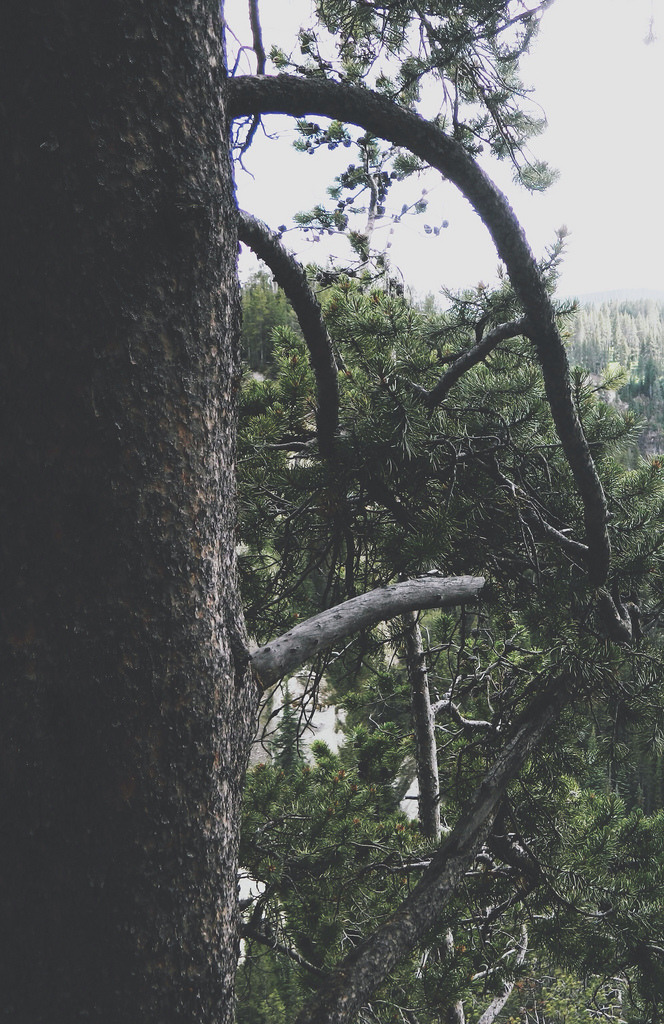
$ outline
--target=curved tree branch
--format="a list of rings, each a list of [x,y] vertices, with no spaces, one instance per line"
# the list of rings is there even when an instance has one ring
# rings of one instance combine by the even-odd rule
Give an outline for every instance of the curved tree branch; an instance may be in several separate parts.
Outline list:
[[[431,391],[421,393],[422,399],[429,408],[433,408],[443,400],[454,385],[466,371],[484,359],[501,342],[520,335],[528,335],[527,322],[526,318],[521,320],[498,325],[486,334],[479,342],[456,358],[450,367]]]
[[[528,336],[537,351],[553,420],[583,504],[588,578],[593,585],[602,589],[607,579],[611,561],[606,498],[574,404],[565,349],[557,329],[555,312],[541,272],[508,201],[463,147],[416,114],[367,89],[333,82],[284,76],[236,78],[227,82],[230,117],[272,113],[297,115],[314,114],[351,123],[410,151],[459,187],[489,231],[524,311]],[[389,919],[347,956],[300,1015],[296,1024],[345,1024],[440,917],[441,910],[457,890],[479,847],[486,841],[505,792],[570,696],[571,680],[558,680],[532,702],[517,722],[513,734],[470,801],[452,833],[443,842],[417,886]],[[379,611],[372,595],[363,595],[313,619],[251,655],[253,669],[264,688],[343,636],[410,609],[442,605],[441,595],[427,605],[420,599],[397,606],[391,601]],[[436,583],[428,577],[377,592],[386,595],[400,587]],[[624,612],[616,610],[618,633],[626,632]],[[615,605],[614,597],[603,588],[601,601]],[[465,581],[480,590],[484,581],[466,577]],[[448,601],[452,604],[472,599],[467,593]],[[359,615],[361,600],[368,618]],[[454,581],[437,580],[440,586]]]
[[[265,224],[243,211],[238,211],[238,236],[271,270],[277,282],[285,292],[296,314],[309,351],[311,364],[316,378],[317,394],[316,420],[318,437],[321,453],[326,457],[331,456],[339,415],[339,396],[337,370],[333,355],[332,344],[323,319],[321,308],[308,282],[305,271],[297,260],[281,244],[279,236],[269,230]]]
[[[434,718],[443,710],[447,711],[456,723],[464,729],[472,730],[499,731],[498,727],[488,720],[472,719],[467,718],[462,715],[458,707],[452,700],[450,693],[449,693],[431,705],[431,713]]]
[[[374,590],[344,602],[308,619],[280,637],[251,653],[250,658],[253,674],[263,691],[276,684],[283,676],[293,671],[322,651],[351,634],[371,627],[382,621],[416,609],[442,608],[467,603],[476,599],[484,586],[485,578],[468,576],[444,578],[433,576],[424,576],[390,586]]]
[[[611,551],[607,528],[608,513],[605,495],[573,402],[566,352],[556,325],[555,313],[547,289],[521,227],[506,198],[461,145],[448,137],[434,124],[370,90],[331,81],[280,75],[237,77],[228,81],[228,106],[231,117],[270,112],[294,115],[315,114],[349,122],[412,152],[452,181],[469,201],[489,231],[529,322],[529,336],[536,349],[554,422],[583,504],[590,581],[597,586],[603,585],[608,576]]]

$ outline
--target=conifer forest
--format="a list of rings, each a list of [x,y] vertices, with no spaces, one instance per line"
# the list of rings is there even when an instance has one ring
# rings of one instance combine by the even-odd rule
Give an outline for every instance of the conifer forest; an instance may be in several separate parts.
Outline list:
[[[517,189],[545,191],[556,172],[534,155],[546,120],[520,69],[555,0],[318,0],[290,48],[274,45],[262,28],[261,0],[247,0],[247,30],[208,0],[109,0],[102,18],[82,2],[12,1],[3,55],[25,85],[15,108],[1,108],[11,139],[3,215],[11,293],[2,304],[2,614],[3,902],[11,951],[2,967],[4,1009],[16,1024],[84,1020],[106,1024],[662,1024],[664,1013],[664,300],[573,301],[557,294],[567,235],[553,229],[546,250],[535,254],[508,200],[484,167],[496,159],[510,168]],[[421,181],[432,170],[466,198],[496,247],[497,280],[422,296],[394,265],[379,226],[413,221],[438,236]],[[320,175],[320,200],[284,225],[277,203],[270,226],[236,206],[230,168],[243,166],[277,114],[288,117],[304,175]],[[321,260],[304,264],[291,250],[303,238],[317,239]],[[238,243],[261,264],[239,283]],[[327,180],[323,156],[342,153],[344,169]]]

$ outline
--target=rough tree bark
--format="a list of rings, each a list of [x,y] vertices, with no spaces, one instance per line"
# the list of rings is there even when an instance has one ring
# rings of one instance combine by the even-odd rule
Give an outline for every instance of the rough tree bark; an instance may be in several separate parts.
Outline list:
[[[241,783],[259,695],[245,664],[233,662],[243,627],[235,583],[233,454],[237,369],[236,232],[223,96],[224,79],[218,4],[201,0],[110,0],[102,6],[83,0],[13,0],[4,8],[1,65],[3,76],[2,287],[0,366],[0,470],[2,515],[0,751],[3,786],[1,900],[6,949],[2,959],[2,1010],[7,1019],[26,1024],[48,1021],[230,1022],[236,951],[236,854]]]
[[[3,789],[2,907],[10,948],[2,963],[3,1011],[13,1020],[35,1024],[45,1020],[230,1022],[237,942],[236,861],[240,791],[259,697],[248,664],[235,581],[233,456],[237,367],[236,233],[223,98],[222,57],[216,4],[123,0],[99,9],[78,0],[57,4],[16,2],[4,20],[3,71],[16,86],[2,109],[9,159],[4,166],[2,228],[4,250],[0,403],[2,414],[2,621],[0,718]]]

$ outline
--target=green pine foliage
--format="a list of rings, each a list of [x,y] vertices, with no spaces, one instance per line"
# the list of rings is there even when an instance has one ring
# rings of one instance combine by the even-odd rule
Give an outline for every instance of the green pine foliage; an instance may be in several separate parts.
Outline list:
[[[532,509],[567,536],[583,536],[582,511],[550,419],[538,365],[524,339],[510,339],[462,376],[440,404],[430,409],[422,399],[453,360],[475,343],[476,332],[516,316],[510,289],[463,293],[445,313],[416,308],[400,297],[348,278],[320,293],[340,370],[340,431],[335,458],[321,459],[315,432],[316,390],[304,343],[286,329],[275,332],[272,378],[245,381],[240,437],[241,565],[251,630],[260,642],[284,631],[294,622],[360,592],[435,568],[446,574],[481,573],[489,579],[480,606],[422,616],[432,701],[449,701],[436,718],[443,826],[449,830],[501,747],[513,721],[547,680],[570,673],[575,680],[576,701],[508,793],[496,831],[504,840],[483,852],[439,927],[405,961],[373,1002],[373,1021],[393,1021],[409,1007],[421,1023],[439,1021],[459,999],[477,1017],[506,985],[518,981],[501,1019],[520,1012],[585,1022],[593,992],[618,991],[622,1021],[657,1021],[664,933],[659,754],[662,718],[661,657],[656,613],[628,657],[607,640],[582,570],[567,550],[538,533]],[[264,978],[247,984],[246,1022],[260,1020],[258,999],[277,969],[286,972],[295,994],[283,1003],[292,1018],[319,975],[396,907],[431,855],[431,844],[398,808],[414,772],[414,748],[401,626],[397,621],[368,631],[317,661],[313,676],[345,712],[346,738],[338,755],[317,744],[304,761],[292,740],[294,717],[287,698],[271,761],[249,772],[242,863],[261,890],[246,912],[254,934],[247,936],[240,978]],[[658,458],[625,463],[636,429],[635,415],[604,404],[596,381],[579,369],[571,377],[574,397],[610,500],[615,592],[650,609],[660,604],[664,475]],[[517,950],[526,927],[530,955],[520,964]]]
[[[370,780],[378,764],[369,765],[360,753],[361,739],[356,752],[351,744],[344,756],[333,754],[322,742],[312,745],[313,763],[300,762],[298,767],[280,768],[277,761],[259,764],[249,773],[241,855],[243,867],[260,886],[261,892],[251,906],[250,918],[255,928],[273,937],[288,964],[284,949],[296,950],[304,965],[291,962],[288,970],[297,980],[297,996],[286,1006],[291,1019],[317,972],[331,966],[347,946],[358,939],[365,921],[382,919],[408,889],[408,868],[403,866],[418,839],[417,826],[394,806],[387,806],[384,787]],[[267,988],[265,974],[276,970],[273,959],[264,960],[265,942],[257,941],[249,931],[241,965],[239,992],[249,977],[253,991],[239,1015],[239,1021],[260,1021],[255,992],[261,993]]]
[[[664,450],[664,304],[651,299],[629,301],[614,301],[580,307],[568,340],[570,359],[601,380],[603,388],[616,393],[618,400],[626,405],[638,418],[643,428],[639,436],[639,446],[642,452],[652,454]]]
[[[288,327],[297,333],[299,329],[296,317],[283,291],[274,285],[268,272],[261,270],[252,275],[244,285],[241,292],[242,312],[242,326],[241,341],[243,357],[247,366],[251,371],[265,373],[272,364],[272,339],[274,330],[278,327]]]
[[[317,28],[302,27],[293,53],[273,47],[270,56],[277,70],[312,78],[333,78],[344,83],[366,86],[414,110],[423,96],[439,96],[436,119],[443,129],[475,156],[487,151],[513,165],[515,179],[529,190],[543,190],[557,177],[554,171],[530,153],[529,142],[542,131],[546,123],[538,106],[529,99],[530,90],[521,82],[519,64],[535,36],[547,1],[517,10],[508,0],[467,0],[454,4],[433,0],[418,5],[394,0],[374,5],[342,0],[318,0],[316,6]],[[394,197],[393,186],[422,171],[421,161],[337,120],[327,124],[301,118],[296,148],[312,157],[319,150],[349,149],[350,162],[327,189],[327,197],[296,217],[296,221],[314,242],[333,234],[344,235],[352,250],[345,272],[361,274],[373,271],[379,276],[388,272],[389,241],[373,253],[373,233],[376,223],[396,225],[406,216],[422,214],[427,210],[427,188],[414,200]],[[424,224],[424,231],[439,234],[442,225]]]
[[[535,961],[532,965],[530,974],[517,982],[505,1009],[498,1018],[499,1024],[593,1024],[600,1020],[619,1024],[624,1021],[622,989],[619,983],[612,979],[585,984],[577,977],[559,968]]]
[[[312,157],[321,149],[348,150],[348,162],[319,203],[295,219],[313,241],[344,234],[352,251],[347,267],[308,268],[321,300],[339,374],[340,408],[334,451],[321,454],[316,431],[318,391],[303,338],[281,311],[267,339],[246,344],[255,355],[241,393],[238,549],[248,628],[259,645],[345,598],[431,570],[486,577],[482,598],[473,607],[419,616],[434,707],[443,835],[453,827],[532,699],[556,681],[573,680],[574,700],[507,791],[490,834],[442,917],[359,1014],[358,1023],[458,1021],[461,1002],[468,1020],[478,1020],[495,999],[510,995],[496,1020],[590,1024],[591,1019],[653,1024],[662,1020],[664,922],[662,738],[664,734],[661,641],[664,468],[658,456],[643,458],[635,447],[641,420],[661,415],[661,307],[645,304],[557,309],[573,365],[570,390],[608,500],[613,558],[609,586],[615,606],[636,623],[630,648],[611,643],[583,562],[584,510],[555,430],[532,343],[518,336],[500,343],[433,400],[432,391],[489,330],[523,315],[507,282],[448,295],[444,313],[431,300],[416,308],[390,274],[387,251],[373,253],[375,229],[427,211],[427,189],[396,203],[397,186],[423,170],[419,160],[339,121],[301,119],[295,148]],[[343,743],[336,754],[319,742],[309,750],[297,735],[302,714],[287,685],[269,760],[253,766],[248,776],[241,860],[254,892],[245,902],[238,1018],[244,1024],[291,1020],[322,977],[400,904],[432,856],[434,844],[401,809],[416,766],[403,621],[368,629],[313,662],[302,702],[333,701],[344,713]],[[277,69],[371,87],[413,110],[434,85],[440,100],[437,123],[473,155],[486,151],[508,160],[527,189],[545,188],[553,176],[526,148],[543,124],[520,81],[519,68],[547,2],[528,6],[484,0],[364,3],[316,0],[320,30],[302,29],[295,53],[271,51]],[[539,265],[552,295],[565,237],[561,231]],[[273,313],[281,300],[264,279],[252,299],[258,322],[263,300]]]

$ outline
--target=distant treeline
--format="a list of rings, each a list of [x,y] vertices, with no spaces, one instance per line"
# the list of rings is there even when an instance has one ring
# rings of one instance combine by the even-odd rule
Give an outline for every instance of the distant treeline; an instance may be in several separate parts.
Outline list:
[[[270,365],[272,357],[273,335],[274,328],[287,327],[299,332],[299,327],[296,316],[283,291],[278,288],[271,275],[265,271],[261,270],[251,276],[242,288],[242,334],[241,338],[243,357],[250,370],[257,372],[265,372]]]
[[[618,363],[629,372],[631,382],[642,385],[643,393],[650,391],[664,368],[664,303],[645,299],[633,301],[604,303],[598,306],[583,306],[576,315],[569,340],[569,361],[593,373],[602,374],[611,363]]]
[[[650,299],[612,301],[580,307],[567,328],[569,362],[599,376],[620,367],[626,372],[618,396],[643,418],[645,425],[642,448],[648,452],[664,450],[664,302]],[[266,271],[259,271],[250,278],[242,289],[243,324],[242,335],[243,356],[250,370],[265,373],[271,366],[274,328],[285,327],[300,333],[297,320],[286,297]],[[435,308],[435,300],[431,296],[428,304]]]
[[[591,373],[601,375],[620,366],[625,372],[625,380],[619,390],[619,397],[645,421],[640,446],[643,451],[650,454],[664,450],[664,303],[651,299],[643,299],[584,306],[579,309],[571,326],[568,347],[570,363],[582,367]]]

